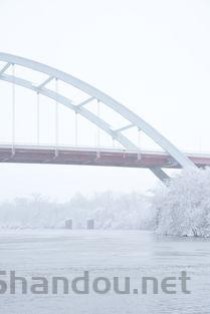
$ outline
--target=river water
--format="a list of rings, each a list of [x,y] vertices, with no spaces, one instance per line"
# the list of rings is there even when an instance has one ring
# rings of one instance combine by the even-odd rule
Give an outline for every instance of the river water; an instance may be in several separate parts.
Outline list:
[[[0,313],[17,314],[58,314],[120,314],[124,313],[135,314],[162,314],[166,313],[189,314],[210,314],[210,241],[198,239],[183,239],[158,237],[150,232],[138,231],[96,231],[0,231],[0,269],[7,272],[6,275],[0,277],[7,285],[5,288],[0,280],[0,289],[2,293],[0,297]],[[86,276],[89,293],[84,290],[84,279],[77,282],[77,288],[87,294],[76,294],[71,288],[64,295],[63,291],[64,283],[60,281],[57,294],[52,295],[52,277],[65,277],[70,287],[73,280],[78,277],[84,277],[84,271],[88,272]],[[15,275],[23,277],[27,280],[27,294],[22,295],[22,286],[21,282],[16,281],[16,293],[11,295],[10,271],[16,271]],[[120,289],[124,288],[125,277],[129,277],[130,283],[130,293],[124,294],[117,294],[113,287],[113,277],[118,277]],[[168,291],[175,291],[177,294],[167,294],[162,289],[161,283],[167,277],[176,277],[169,282],[177,287],[168,287]],[[42,294],[33,294],[30,289],[35,284],[43,282],[31,277],[46,277],[45,287],[41,286],[39,290],[36,286],[36,293],[38,289]],[[179,277],[184,270],[189,278],[186,283],[187,287],[183,290]],[[147,293],[143,294],[142,283],[145,277],[153,277],[153,279],[147,282]],[[103,294],[98,293],[106,288],[107,292]],[[158,284],[158,292],[152,289]],[[107,278],[100,281],[98,277]],[[92,288],[94,281],[96,288]]]

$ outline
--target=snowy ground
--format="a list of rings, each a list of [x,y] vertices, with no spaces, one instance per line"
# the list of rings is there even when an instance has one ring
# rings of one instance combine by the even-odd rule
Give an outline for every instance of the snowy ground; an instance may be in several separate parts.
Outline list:
[[[135,314],[162,314],[166,313],[189,314],[209,314],[210,302],[210,244],[209,240],[171,239],[157,238],[149,232],[137,231],[66,231],[2,231],[0,235],[0,268],[7,271],[15,270],[17,274],[29,278],[33,276],[44,276],[49,279],[53,276],[65,276],[69,278],[82,275],[84,270],[90,271],[91,279],[102,275],[110,279],[116,275],[122,279],[127,276],[131,277],[133,287],[140,287],[142,276],[155,276],[160,280],[167,276],[180,276],[180,272],[185,269],[191,277],[189,288],[192,292],[190,295],[182,294],[179,288],[176,295],[168,295],[161,293],[155,296],[151,292],[147,295],[138,294],[124,295],[116,295],[113,291],[103,296],[92,292],[88,295],[77,295],[72,293],[68,295],[59,294],[55,296],[51,294],[43,296],[23,295],[18,294],[13,296],[8,293],[0,296],[1,300],[0,313],[17,314],[58,314],[120,314],[124,313]]]

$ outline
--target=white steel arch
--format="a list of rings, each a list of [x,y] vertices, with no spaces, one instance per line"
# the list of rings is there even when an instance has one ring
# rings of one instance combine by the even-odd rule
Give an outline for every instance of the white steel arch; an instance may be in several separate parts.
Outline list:
[[[96,125],[125,147],[127,149],[139,151],[139,148],[125,136],[121,132],[127,128],[127,126],[123,128],[116,130],[101,118],[91,112],[85,108],[85,104],[95,99],[99,101],[119,114],[131,124],[128,127],[134,126],[146,134],[174,159],[182,168],[195,167],[192,161],[186,156],[167,139],[155,129],[140,117],[123,105],[108,95],[87,83],[64,72],[44,64],[21,57],[5,53],[0,53],[0,60],[6,63],[0,71],[0,79],[29,89],[55,100],[60,103],[81,115]],[[84,92],[91,97],[78,106],[73,104],[71,100],[63,95],[55,92],[45,87],[52,79],[57,79],[75,87]],[[5,72],[10,65],[18,65],[48,75],[48,79],[42,83],[36,85],[30,81],[19,77],[6,74]],[[161,168],[152,168],[151,171],[162,180],[166,180],[167,176]]]

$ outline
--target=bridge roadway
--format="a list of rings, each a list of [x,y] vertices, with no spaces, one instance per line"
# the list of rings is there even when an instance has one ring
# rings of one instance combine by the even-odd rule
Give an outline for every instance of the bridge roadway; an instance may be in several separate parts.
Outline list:
[[[176,169],[181,167],[177,162],[170,157],[167,153],[159,151],[129,151],[122,149],[89,148],[79,147],[62,147],[56,148],[51,146],[35,145],[16,145],[12,149],[11,145],[0,145],[0,162],[9,163],[20,163],[43,164],[87,165],[98,166],[132,167],[135,168],[155,168],[155,167]],[[185,154],[199,167],[210,166],[210,153],[208,154],[188,153],[190,154]]]

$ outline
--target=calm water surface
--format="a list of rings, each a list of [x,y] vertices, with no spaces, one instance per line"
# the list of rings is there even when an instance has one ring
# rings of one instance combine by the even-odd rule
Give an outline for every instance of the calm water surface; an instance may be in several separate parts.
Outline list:
[[[26,277],[30,288],[32,276],[44,276],[48,279],[50,288],[52,276],[65,276],[70,280],[78,276],[82,276],[84,271],[90,271],[90,283],[97,277],[107,277],[112,283],[112,278],[118,276],[123,287],[124,277],[131,277],[132,294],[126,295],[118,295],[111,291],[104,295],[99,295],[92,291],[87,295],[76,295],[71,292],[67,295],[62,294],[62,288],[58,295],[31,295],[33,294],[22,295],[19,290],[16,295],[5,294],[1,296],[0,313],[17,314],[58,314],[120,314],[124,313],[137,314],[162,314],[166,313],[189,314],[210,314],[210,240],[190,239],[160,238],[149,232],[135,231],[12,231],[0,232],[0,269],[6,271],[15,270],[17,275]],[[177,293],[173,295],[164,294],[160,289],[159,294],[154,295],[151,288],[147,295],[142,294],[141,286],[142,278],[148,276],[157,277],[159,284],[164,277],[179,277],[182,270],[186,271],[191,278],[187,285],[192,294],[181,293],[180,281],[177,280]],[[138,294],[134,294],[132,290],[138,288]],[[7,277],[2,277],[9,282]]]

